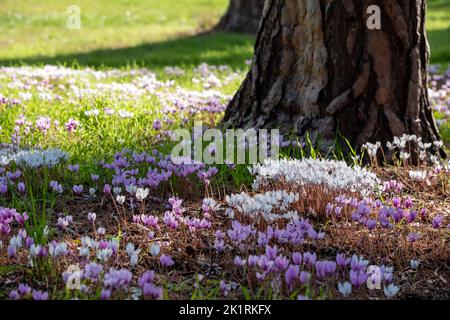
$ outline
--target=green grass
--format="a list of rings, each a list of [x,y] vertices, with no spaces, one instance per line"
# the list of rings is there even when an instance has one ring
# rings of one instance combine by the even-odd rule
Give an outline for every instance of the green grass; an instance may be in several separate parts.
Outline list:
[[[251,56],[254,37],[234,34],[206,35],[197,35],[211,28],[217,21],[226,9],[228,0],[150,0],[146,1],[134,0],[129,1],[121,0],[45,0],[1,0],[0,5],[0,65],[35,64],[66,64],[71,65],[76,61],[81,65],[100,67],[121,67],[136,64],[157,69],[167,65],[189,66],[204,62],[212,64],[228,64],[234,67],[244,68],[244,61]],[[450,0],[429,0],[428,30],[432,51],[432,63],[446,64],[450,62]],[[67,9],[69,5],[78,5],[81,10],[81,30],[70,30],[66,26],[68,16]]]
[[[446,0],[428,0],[428,31],[429,39],[432,51],[432,55],[431,57],[432,63],[436,63],[445,64],[450,63],[450,1]]]
[[[228,0],[151,0],[145,1],[97,0],[93,1],[51,0],[42,1],[36,0],[1,0],[0,5],[0,65],[21,64],[72,64],[75,60],[81,65],[115,67],[121,67],[135,63],[156,69],[169,65],[186,66],[206,62],[212,64],[228,64],[235,67],[243,67],[245,60],[251,56],[254,39],[250,36],[228,34],[199,36],[198,34],[208,30],[215,24],[226,9]],[[69,5],[78,5],[81,10],[81,30],[72,30],[66,28],[68,14],[66,10]]]

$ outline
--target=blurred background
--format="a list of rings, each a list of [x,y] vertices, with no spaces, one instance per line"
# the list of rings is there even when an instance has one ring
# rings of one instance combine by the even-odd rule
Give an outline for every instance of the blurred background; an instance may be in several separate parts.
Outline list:
[[[0,65],[43,64],[63,64],[73,66],[114,67],[145,66],[156,70],[165,66],[176,66],[187,67],[204,62],[217,65],[227,64],[235,68],[245,68],[245,61],[251,57],[254,40],[254,36],[228,33],[209,33],[226,11],[229,0],[0,0]],[[450,0],[429,0],[428,32],[432,49],[432,63],[446,64],[450,62]],[[71,29],[66,26],[70,15],[67,9],[71,6],[79,7],[81,20],[80,29]]]

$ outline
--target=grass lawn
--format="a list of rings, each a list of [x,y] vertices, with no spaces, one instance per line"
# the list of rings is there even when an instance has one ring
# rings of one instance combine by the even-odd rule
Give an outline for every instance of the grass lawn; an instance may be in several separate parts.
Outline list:
[[[214,25],[226,9],[229,0],[176,0],[172,1],[150,0],[144,1],[98,0],[94,1],[82,0],[75,1],[69,0],[2,0],[0,4],[0,65],[19,64],[71,64],[76,60],[80,65],[117,67],[121,67],[136,63],[156,70],[167,65],[185,66],[196,65],[202,62],[213,64],[225,64],[235,67],[245,68],[244,61],[251,56],[254,38],[250,36],[230,34],[225,34],[210,36],[195,36]],[[446,64],[450,62],[450,2],[446,0],[429,0],[428,30],[432,51],[432,63]],[[71,30],[66,27],[68,5],[77,4],[81,10],[81,30]]]
[[[156,69],[169,65],[196,65],[203,61],[212,64],[226,64],[236,67],[244,67],[244,61],[251,56],[254,38],[250,36],[227,34],[211,36],[195,36],[197,34],[210,29],[218,20],[226,9],[228,0],[186,0],[164,1],[157,0],[139,1],[100,0],[92,1],[51,0],[43,2],[38,0],[24,1],[5,0],[0,3],[0,65],[23,62],[27,64],[66,63],[70,64],[76,60],[82,65],[120,67],[135,63]],[[81,30],[66,29],[67,7],[72,4],[78,4],[81,10]]]

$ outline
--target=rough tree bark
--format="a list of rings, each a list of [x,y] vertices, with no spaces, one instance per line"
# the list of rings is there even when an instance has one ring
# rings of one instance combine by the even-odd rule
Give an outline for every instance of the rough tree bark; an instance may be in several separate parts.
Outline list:
[[[251,70],[227,109],[223,122],[223,127],[258,128],[279,128],[286,133],[294,133],[303,138],[307,131],[314,142],[319,138],[323,149],[332,146],[338,130],[356,146],[360,146],[366,142],[380,141],[384,144],[395,136],[414,134],[430,142],[438,140],[439,135],[429,103],[427,89],[427,66],[429,59],[429,49],[425,28],[426,0],[266,0]],[[368,5],[378,5],[381,9],[381,30],[370,30],[367,26],[367,9]]]
[[[264,0],[230,0],[230,4],[228,10],[219,23],[216,27],[216,30],[234,32],[238,32],[256,34],[258,31],[259,23],[262,16],[262,11],[264,4]]]

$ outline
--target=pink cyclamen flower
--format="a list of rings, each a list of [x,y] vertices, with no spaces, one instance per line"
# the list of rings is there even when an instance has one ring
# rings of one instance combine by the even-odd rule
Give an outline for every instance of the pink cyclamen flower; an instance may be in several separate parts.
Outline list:
[[[70,118],[66,124],[65,125],[66,130],[70,133],[71,133],[75,132],[79,125],[79,122],[71,118]]]
[[[88,219],[88,221],[93,222],[96,220],[96,214],[92,212],[89,212],[87,217]]]
[[[157,130],[157,131],[162,129],[162,123],[159,119],[155,119],[157,120],[154,120],[153,125],[153,129]]]
[[[50,118],[40,116],[36,121],[36,126],[40,132],[41,131],[45,135],[50,128],[51,126],[51,122]]]
[[[436,229],[441,228],[442,225],[444,221],[444,216],[442,215],[439,215],[435,216],[432,222],[432,227]]]

